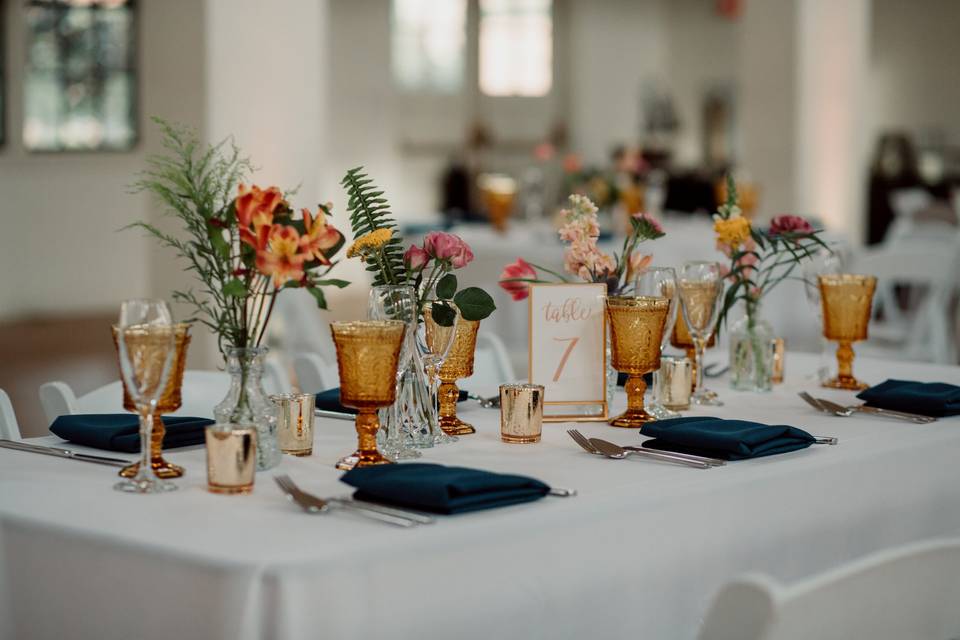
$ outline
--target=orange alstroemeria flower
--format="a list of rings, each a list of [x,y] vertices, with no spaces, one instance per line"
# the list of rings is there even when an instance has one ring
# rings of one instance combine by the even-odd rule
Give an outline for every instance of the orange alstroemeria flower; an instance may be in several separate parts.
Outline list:
[[[304,276],[303,264],[309,256],[300,252],[300,235],[294,227],[283,225],[274,225],[270,228],[265,248],[257,250],[256,265],[259,271],[267,276],[272,276],[274,286],[279,288],[290,280],[301,280]]]
[[[240,240],[258,249],[257,240],[262,228],[269,229],[273,223],[274,211],[283,201],[282,192],[276,186],[263,190],[255,185],[248,187],[241,183],[238,188],[238,196],[235,201],[236,216],[239,223]]]
[[[302,209],[305,232],[300,239],[300,246],[304,254],[317,260],[326,265],[330,264],[323,251],[334,247],[342,238],[342,234],[331,225],[326,225],[326,218],[322,209],[318,209],[316,217],[311,216],[309,209]]]

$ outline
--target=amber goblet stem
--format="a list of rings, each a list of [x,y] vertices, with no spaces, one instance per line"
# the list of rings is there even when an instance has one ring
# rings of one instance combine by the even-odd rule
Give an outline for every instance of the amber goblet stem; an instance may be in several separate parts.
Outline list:
[[[358,449],[356,455],[359,461],[358,467],[389,462],[379,451],[377,447],[376,436],[380,426],[377,409],[364,408],[359,410],[356,420],[356,429],[358,436]]]
[[[636,412],[641,413],[645,412],[644,400],[644,396],[647,386],[642,375],[630,374],[625,384],[625,390],[627,394],[628,406],[628,412]]]
[[[438,392],[439,406],[439,420],[441,428],[448,435],[458,435],[450,430],[450,427],[458,422],[456,414],[457,402],[459,398],[459,390],[457,386],[454,382],[446,381],[441,381]]]

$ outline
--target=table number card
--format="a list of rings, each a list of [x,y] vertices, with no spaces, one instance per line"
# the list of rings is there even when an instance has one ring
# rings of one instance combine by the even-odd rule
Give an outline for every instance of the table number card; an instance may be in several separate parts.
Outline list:
[[[606,365],[604,301],[607,286],[601,283],[565,284],[536,284],[531,286],[529,300],[529,382],[544,386],[544,421],[595,421],[606,420],[608,413],[606,398]],[[587,409],[582,413],[570,413],[576,409]]]

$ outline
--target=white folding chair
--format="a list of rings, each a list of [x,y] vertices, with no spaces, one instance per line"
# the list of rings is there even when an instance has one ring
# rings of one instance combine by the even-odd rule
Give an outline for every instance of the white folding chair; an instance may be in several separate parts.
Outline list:
[[[894,356],[899,358],[953,364],[957,357],[952,325],[954,294],[960,286],[960,245],[910,241],[891,246],[869,247],[856,254],[851,261],[851,272],[875,275],[878,281],[874,299],[874,313],[882,312],[883,321],[872,321],[869,329],[870,339],[862,350],[863,355]],[[906,313],[900,309],[897,285],[909,286]]]
[[[291,390],[292,386],[291,380],[286,368],[280,359],[267,356],[264,367],[263,384],[265,391],[269,394],[287,393]]]
[[[503,341],[495,333],[484,331],[482,327],[477,337],[477,341],[474,359],[474,374],[465,385],[471,387],[471,391],[478,393],[494,393],[501,383],[516,381],[516,375]]]
[[[300,391],[304,393],[316,393],[339,386],[339,372],[335,363],[331,364],[318,353],[301,353],[294,358],[294,370]]]
[[[95,390],[78,398],[67,383],[60,382],[46,383],[40,387],[40,397],[47,420],[51,423],[60,415],[80,413],[113,413],[122,412],[122,383],[117,380]],[[230,376],[225,372],[217,371],[185,370],[181,394],[182,400],[181,408],[169,415],[177,415],[213,418],[213,408],[225,398],[230,385]]]
[[[933,203],[933,196],[923,188],[907,188],[890,192],[889,201],[894,217],[884,236],[883,243],[890,244],[914,233],[916,214]]]
[[[21,440],[21,434],[15,413],[11,402],[8,395],[4,390],[0,389],[0,438],[11,440]]]
[[[714,600],[701,628],[699,640],[845,640],[856,638],[875,640],[946,640],[960,638],[960,547],[959,540],[920,543],[879,553],[786,587],[765,576],[745,576],[724,586]]]

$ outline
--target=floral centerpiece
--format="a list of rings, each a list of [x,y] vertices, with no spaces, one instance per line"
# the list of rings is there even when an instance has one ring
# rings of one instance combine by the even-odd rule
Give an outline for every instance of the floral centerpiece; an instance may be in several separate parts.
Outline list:
[[[489,294],[479,287],[468,287],[458,290],[458,283],[453,271],[464,267],[475,258],[468,244],[454,234],[439,232],[427,233],[421,246],[411,245],[404,253],[400,239],[393,233],[396,225],[382,191],[374,186],[371,179],[364,174],[361,166],[347,172],[342,182],[348,193],[351,223],[356,239],[347,251],[347,258],[359,257],[373,274],[375,285],[401,285],[413,287],[417,292],[419,312],[430,300],[433,320],[444,326],[453,326],[458,311],[466,320],[482,320],[494,312],[496,306]]]
[[[773,218],[767,229],[756,229],[744,215],[739,205],[736,185],[732,177],[728,176],[725,202],[713,217],[717,247],[730,260],[725,272],[729,283],[717,321],[717,331],[727,322],[728,314],[741,301],[745,315],[731,327],[730,350],[731,382],[734,388],[746,390],[770,390],[772,382],[772,351],[769,343],[773,337],[771,327],[761,318],[761,304],[764,297],[784,280],[791,279],[797,266],[826,246],[817,230],[803,217],[792,215],[780,215]]]
[[[274,430],[273,411],[261,387],[262,362],[266,349],[261,347],[278,294],[286,288],[304,288],[314,297],[319,307],[326,309],[324,287],[346,287],[349,282],[327,277],[336,264],[334,257],[344,244],[344,235],[329,223],[330,205],[319,205],[315,214],[303,207],[297,219],[286,195],[277,187],[262,188],[245,184],[253,167],[229,139],[212,146],[202,145],[191,131],[155,118],[162,131],[166,154],[148,158],[148,166],[134,185],[134,190],[149,192],[167,206],[167,214],[179,220],[184,235],[174,235],[144,221],[129,225],[146,231],[182,258],[199,283],[199,290],[174,291],[171,297],[193,309],[193,320],[208,327],[217,337],[218,345],[233,378],[229,396],[213,410],[219,422],[254,423],[258,428],[258,466],[263,470],[280,462]]]
[[[527,262],[521,258],[505,267],[500,277],[499,284],[515,301],[527,298],[531,283],[572,282],[604,283],[610,295],[630,293],[634,279],[652,262],[652,254],[644,254],[639,251],[639,245],[648,240],[654,240],[666,235],[659,223],[651,217],[641,212],[630,217],[630,231],[624,239],[621,252],[610,255],[603,252],[598,248],[599,226],[597,220],[597,206],[584,195],[574,194],[569,196],[569,208],[562,211],[565,223],[559,231],[560,238],[564,243],[564,270],[571,278],[542,266]],[[542,279],[539,272],[551,275],[555,280]]]

